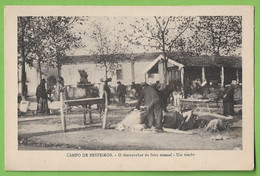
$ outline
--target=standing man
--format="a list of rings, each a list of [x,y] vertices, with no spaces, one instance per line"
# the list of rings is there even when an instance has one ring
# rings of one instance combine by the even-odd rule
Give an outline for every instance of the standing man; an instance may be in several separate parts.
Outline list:
[[[49,114],[48,103],[47,98],[48,100],[47,91],[46,93],[45,83],[46,83],[45,79],[42,79],[40,83],[37,88],[36,92],[37,102],[37,109],[38,113],[47,114]]]
[[[174,89],[173,85],[167,85],[165,88],[160,91],[159,92],[160,99],[161,101],[161,105],[164,112],[168,112],[167,107],[168,103],[168,99],[172,93],[173,93]]]
[[[136,109],[140,109],[140,106],[143,99],[144,99],[145,104],[147,113],[146,117],[147,119],[146,127],[150,128],[154,125],[156,129],[158,132],[162,132],[162,108],[160,102],[160,98],[157,91],[151,86],[144,84],[143,85],[143,86],[140,97],[139,96],[138,102],[136,106]]]
[[[234,90],[236,86],[236,82],[234,79],[231,84],[227,89],[226,92],[223,97],[223,115],[227,116],[230,115],[234,115]]]
[[[110,103],[111,91],[109,87],[108,82],[109,82],[113,79],[109,78],[105,80],[104,87],[103,88],[105,92],[106,90],[108,103],[109,105]]]
[[[117,83],[117,86],[118,84],[117,89],[118,99],[119,105],[125,104],[125,99],[126,89],[125,85],[123,85],[119,80]]]

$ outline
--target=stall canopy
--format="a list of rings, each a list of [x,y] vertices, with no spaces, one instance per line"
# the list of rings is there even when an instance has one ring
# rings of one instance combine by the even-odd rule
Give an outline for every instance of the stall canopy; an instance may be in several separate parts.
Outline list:
[[[158,74],[158,63],[164,59],[163,55],[161,54],[148,65],[143,72],[143,74],[150,73],[152,73],[157,72]],[[168,67],[171,67],[176,66],[180,69],[179,70],[184,67],[184,65],[177,62],[171,59],[168,59]]]

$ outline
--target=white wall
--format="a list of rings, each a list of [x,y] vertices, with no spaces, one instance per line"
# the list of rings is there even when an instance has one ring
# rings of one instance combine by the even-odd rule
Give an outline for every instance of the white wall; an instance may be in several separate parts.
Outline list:
[[[99,84],[100,82],[100,78],[104,78],[105,74],[104,69],[103,69],[99,67],[94,63],[80,63],[82,64],[68,65],[63,65],[61,70],[61,74],[64,79],[65,85],[77,85],[77,84],[80,80],[80,76],[78,72],[78,70],[83,69],[88,73],[88,80],[92,83]],[[112,76],[109,74],[108,78],[109,77],[112,77],[112,82],[110,84],[111,86],[115,86],[117,85],[117,81],[121,81],[122,83],[126,85],[130,85],[132,81],[132,77],[131,64],[130,62],[124,62],[120,65],[123,70],[123,79],[121,80],[117,80],[116,77],[116,73]],[[136,83],[140,83],[145,81],[145,76],[143,72],[145,68],[149,65],[150,61],[141,61],[139,62],[135,62],[134,66],[135,72],[135,81]],[[157,78],[154,79],[158,80]]]
[[[29,67],[26,63],[26,68],[25,66],[26,71],[27,81],[28,95],[30,96],[34,96],[36,93],[37,86],[38,86],[40,82],[40,78],[39,74],[36,69],[35,67]],[[19,67],[18,74],[18,78],[19,82],[18,87],[18,92],[21,93],[22,86],[21,81],[21,67]]]
[[[78,70],[85,69],[88,74],[88,80],[92,83],[98,84],[100,83],[100,79],[105,77],[105,73],[103,68],[99,67],[97,67],[95,63],[83,63],[85,64],[67,65],[63,65],[61,70],[61,74],[64,79],[65,85],[75,85],[75,87],[80,80],[80,76],[78,72]],[[30,67],[26,64],[26,68],[28,91],[28,95],[32,96],[33,95],[34,96],[36,92],[36,89],[40,82],[39,74],[36,69],[35,67]],[[116,77],[116,73],[112,76],[109,73],[108,77],[112,77],[112,82],[110,84],[111,86],[115,86],[117,85],[117,81],[121,81],[122,83],[126,85],[130,85],[132,81],[132,76],[131,63],[129,62],[124,62],[121,64],[123,71],[123,79],[121,80],[117,80]],[[134,66],[135,74],[135,83],[138,83],[145,82],[145,76],[143,72],[147,66],[152,62],[150,61],[137,61],[139,62],[135,62]],[[43,75],[43,78],[47,80],[47,76],[48,77],[52,75],[56,75],[57,69],[55,68],[47,71],[46,72],[46,76]],[[148,78],[147,76],[147,83],[153,83],[158,80],[159,80],[158,74],[154,74],[154,78]],[[19,80],[21,81],[21,68],[19,68],[18,73]],[[21,94],[21,83],[19,83],[19,91]]]
[[[136,64],[134,65],[135,69],[135,83],[138,83],[145,82],[145,76],[143,72],[145,69],[152,61],[139,61],[134,63]]]

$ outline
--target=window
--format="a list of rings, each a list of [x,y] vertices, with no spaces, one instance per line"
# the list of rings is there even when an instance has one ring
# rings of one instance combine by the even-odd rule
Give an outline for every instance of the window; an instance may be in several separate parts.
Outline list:
[[[117,80],[123,80],[123,70],[122,69],[118,69],[117,71],[116,69],[116,74]]]

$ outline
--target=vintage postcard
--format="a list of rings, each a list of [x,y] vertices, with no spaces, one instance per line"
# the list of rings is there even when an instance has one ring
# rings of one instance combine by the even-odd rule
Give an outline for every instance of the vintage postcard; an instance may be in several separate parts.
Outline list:
[[[11,170],[43,171],[47,170],[60,171],[140,171],[241,170],[254,170],[254,6],[80,6],[5,6],[5,156],[5,169]]]

